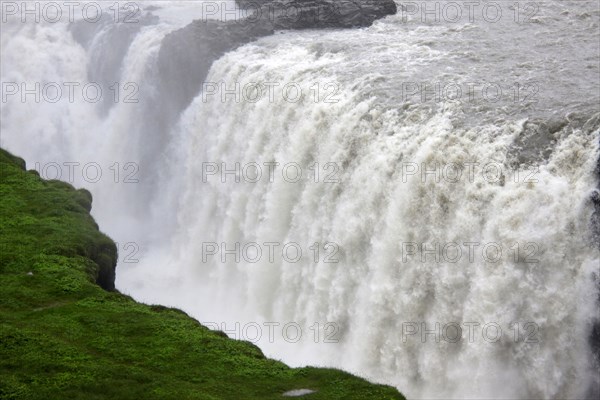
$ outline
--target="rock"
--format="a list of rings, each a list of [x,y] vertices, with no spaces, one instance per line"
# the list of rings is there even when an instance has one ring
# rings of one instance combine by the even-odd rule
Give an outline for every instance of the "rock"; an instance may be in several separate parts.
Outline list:
[[[593,204],[594,210],[592,217],[591,226],[593,243],[600,251],[600,156],[596,162],[595,175],[596,175],[597,189],[593,191],[590,200]],[[597,113],[585,122],[582,129],[590,134],[593,134],[600,130],[600,113]],[[600,326],[598,329],[598,357],[600,363]],[[599,142],[600,138],[598,138]],[[600,298],[599,303],[600,305]]]
[[[523,165],[527,166],[534,165],[547,161],[552,154],[558,135],[562,129],[568,125],[568,121],[564,118],[550,121],[542,120],[527,121],[524,125],[522,131],[509,148],[508,155],[512,167],[517,168]]]
[[[236,0],[237,4],[242,8],[255,10],[255,17],[259,15],[261,19],[270,21],[276,29],[307,29],[330,28],[349,28],[370,26],[375,20],[397,13],[396,3],[392,0],[343,0],[339,1],[325,0],[262,0],[257,1],[247,0]]]
[[[593,243],[600,251],[600,188],[593,191],[590,199],[594,208],[594,211],[592,215],[592,229]]]
[[[173,122],[199,92],[202,84],[214,61],[226,53],[244,44],[274,33],[273,27],[269,24],[264,24],[253,21],[235,21],[227,22],[210,20],[206,21],[197,20],[183,28],[171,33],[164,38],[159,52],[158,65],[161,87],[159,93],[164,94],[159,105],[161,109],[160,116],[165,115],[166,110],[168,122]]]
[[[299,397],[310,394],[315,393],[315,391],[314,390],[306,389],[295,389],[297,390],[293,390],[283,393],[282,397],[283,396],[286,397]]]

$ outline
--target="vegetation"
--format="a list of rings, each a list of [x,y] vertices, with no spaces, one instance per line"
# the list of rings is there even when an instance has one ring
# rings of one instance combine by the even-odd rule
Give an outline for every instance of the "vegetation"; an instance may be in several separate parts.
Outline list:
[[[90,215],[91,195],[86,190],[76,190],[66,183],[42,180],[35,171],[26,171],[24,161],[0,149],[0,399],[178,399],[281,399],[284,391],[305,388],[317,391],[301,398],[312,399],[404,399],[394,388],[373,384],[344,372],[332,369],[304,368],[293,369],[278,361],[267,359],[257,347],[249,343],[229,339],[223,333],[210,331],[179,310],[140,304],[114,290],[114,267],[117,255],[115,244],[100,232]]]

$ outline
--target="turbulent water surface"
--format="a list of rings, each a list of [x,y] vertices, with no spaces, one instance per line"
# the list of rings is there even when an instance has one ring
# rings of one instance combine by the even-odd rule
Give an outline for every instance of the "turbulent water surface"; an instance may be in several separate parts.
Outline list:
[[[70,180],[65,162],[78,162],[72,181],[93,191],[94,214],[102,228],[118,242],[121,255],[116,287],[140,300],[179,307],[213,328],[222,325],[231,336],[257,341],[266,354],[294,365],[326,365],[345,369],[377,381],[393,384],[410,398],[579,398],[591,395],[598,375],[589,338],[597,311],[599,254],[590,223],[595,208],[589,198],[599,182],[595,170],[599,156],[598,105],[600,101],[598,32],[600,15],[597,1],[551,1],[531,3],[498,2],[504,15],[495,23],[483,18],[479,7],[471,20],[465,6],[463,18],[426,19],[398,1],[400,12],[364,29],[278,32],[226,54],[213,64],[206,81],[233,87],[269,82],[302,88],[303,97],[293,101],[279,92],[248,101],[200,93],[169,127],[161,125],[166,113],[156,60],[164,36],[203,15],[198,1],[140,2],[148,15],[132,26],[105,20],[94,23],[22,23],[14,18],[2,23],[2,82],[119,83],[121,98],[114,103],[112,91],[105,91],[103,101],[22,101],[18,95],[2,100],[2,146],[21,156],[51,179],[60,165],[63,180]],[[254,245],[238,262],[232,254],[207,255],[213,243],[233,249],[257,242],[263,253],[259,260]],[[239,183],[230,175],[206,175],[224,162],[228,169],[247,167]],[[103,176],[95,180],[96,165],[82,177],[82,168],[96,162]],[[254,183],[255,163],[262,166],[263,178]],[[295,244],[287,257],[280,256],[283,245]],[[268,243],[279,242],[270,261]],[[277,163],[272,178],[265,163]],[[138,103],[122,101],[130,93]],[[298,246],[304,257],[293,260]]]

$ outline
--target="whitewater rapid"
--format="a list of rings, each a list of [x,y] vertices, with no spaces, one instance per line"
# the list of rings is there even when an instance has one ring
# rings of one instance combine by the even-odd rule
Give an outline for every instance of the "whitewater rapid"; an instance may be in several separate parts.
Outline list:
[[[110,23],[75,30],[71,24],[2,24],[2,82],[88,82],[114,79],[138,84],[138,102],[2,102],[2,146],[27,160],[29,168],[63,162],[98,163],[105,177],[95,183],[76,173],[72,183],[88,188],[94,195],[93,214],[103,230],[120,243],[117,289],[139,300],[179,307],[208,326],[226,330],[233,337],[249,340],[262,332],[256,343],[270,356],[294,365],[321,365],[341,368],[379,382],[393,384],[410,398],[581,399],[599,381],[588,337],[597,314],[600,255],[591,235],[590,223],[594,209],[590,196],[599,183],[595,170],[599,156],[597,54],[593,52],[599,17],[597,9],[573,2],[549,2],[539,23],[518,29],[508,24],[423,24],[392,16],[367,29],[279,33],[239,48],[214,62],[206,81],[221,85],[248,87],[259,81],[297,87],[306,95],[294,102],[279,92],[252,102],[199,93],[167,133],[155,126],[161,115],[156,62],[163,37],[193,19],[189,2],[167,9],[162,2],[152,2],[158,19],[125,31]],[[398,88],[428,80],[432,82],[485,82],[534,84],[543,89],[535,102],[453,99],[437,102],[408,99]],[[263,252],[261,259],[206,254],[213,244],[234,248],[257,243]],[[515,146],[540,121],[566,117],[567,122],[539,140]],[[233,175],[212,174],[214,166],[235,170],[237,164],[249,171],[238,183]],[[299,260],[281,256],[280,249],[288,243],[303,250]],[[494,49],[492,37],[512,29],[513,41]],[[552,43],[563,43],[574,56],[561,63]],[[303,335],[293,340],[281,330],[296,323]],[[269,260],[267,243],[280,243],[273,261]],[[122,59],[112,59],[117,41],[124,49]],[[570,51],[569,35],[575,33],[578,49]],[[261,166],[264,178],[253,182],[256,165]],[[531,35],[548,41],[524,42]],[[548,146],[536,156],[535,145]],[[267,179],[269,164],[274,168],[272,179]]]

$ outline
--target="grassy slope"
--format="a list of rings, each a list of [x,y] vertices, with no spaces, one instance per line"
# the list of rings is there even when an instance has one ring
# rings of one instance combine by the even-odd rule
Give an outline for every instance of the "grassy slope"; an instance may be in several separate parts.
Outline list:
[[[91,196],[84,190],[77,191],[64,182],[41,180],[35,171],[25,172],[25,162],[0,149],[0,398],[5,399],[236,399],[282,399],[281,393],[292,389],[309,388],[319,391],[301,398],[314,399],[404,399],[394,388],[373,384],[338,370],[310,368],[292,369],[278,361],[266,359],[258,348],[249,343],[229,339],[200,325],[181,311],[137,303],[127,296],[103,290],[95,281],[110,289],[116,254],[114,243],[100,232],[88,212],[91,206]]]

